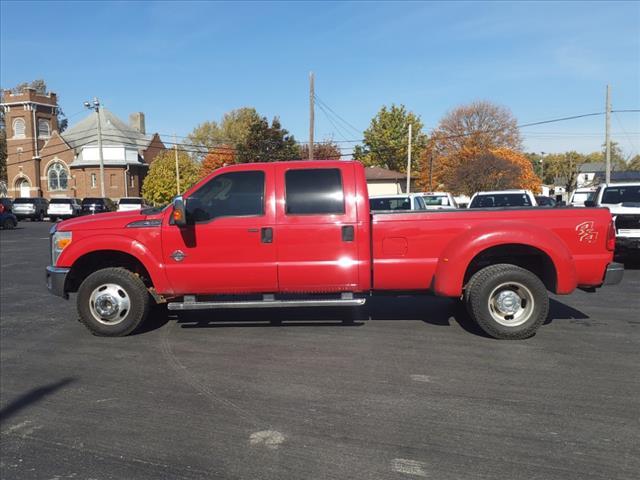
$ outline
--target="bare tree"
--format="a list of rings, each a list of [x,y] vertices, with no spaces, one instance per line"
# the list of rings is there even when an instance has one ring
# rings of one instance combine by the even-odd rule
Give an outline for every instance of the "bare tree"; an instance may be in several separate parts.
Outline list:
[[[485,101],[477,101],[470,104],[457,107],[445,115],[441,120],[434,134],[437,140],[439,150],[444,154],[451,155],[465,147],[486,150],[493,148],[507,148],[517,151],[522,149],[522,139],[515,118],[508,108]]]

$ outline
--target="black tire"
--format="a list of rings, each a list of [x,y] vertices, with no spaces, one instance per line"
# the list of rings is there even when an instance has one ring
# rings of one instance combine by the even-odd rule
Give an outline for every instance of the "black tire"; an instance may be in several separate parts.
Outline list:
[[[58,218],[55,216],[49,216],[49,218],[50,222],[54,223],[56,222]]]
[[[2,226],[2,228],[6,230],[12,230],[16,227],[16,223],[13,219],[9,218],[7,218],[3,221]]]
[[[466,287],[463,299],[471,317],[485,333],[496,339],[524,339],[533,336],[547,318],[549,306],[549,300],[546,288],[540,279],[530,271],[511,264],[496,264],[484,268],[473,275]],[[514,315],[506,314],[498,308],[497,301],[502,291],[506,294],[506,300],[517,299],[514,304],[517,311]]]
[[[85,279],[80,286],[77,297],[77,309],[80,321],[96,336],[119,337],[129,335],[145,321],[150,308],[150,295],[141,279],[130,271],[123,268],[106,268],[94,272]],[[92,294],[97,291],[98,299],[100,294],[98,289],[108,284],[117,286],[116,292],[123,298],[128,298],[128,308],[119,312],[112,321],[102,317],[102,321],[98,320],[92,311],[97,313],[95,304],[92,300]]]
[[[45,215],[44,211],[40,211],[38,215],[38,221],[40,222],[44,221]]]

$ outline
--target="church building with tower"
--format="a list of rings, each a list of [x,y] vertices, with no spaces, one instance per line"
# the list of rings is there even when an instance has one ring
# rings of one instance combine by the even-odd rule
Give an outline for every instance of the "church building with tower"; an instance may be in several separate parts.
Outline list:
[[[144,113],[137,112],[130,115],[129,123],[125,123],[103,106],[96,112],[87,112],[87,117],[62,133],[58,132],[58,106],[56,93],[41,93],[32,88],[26,88],[21,92],[2,91],[0,106],[3,110],[7,142],[7,195],[12,198],[41,196],[49,199],[59,197],[73,197],[80,198],[101,196],[100,166],[98,146],[98,114],[100,118],[103,156],[105,196],[115,200],[124,197],[141,196],[142,183],[150,165],[154,159],[165,147],[157,132],[148,136],[145,127]]]

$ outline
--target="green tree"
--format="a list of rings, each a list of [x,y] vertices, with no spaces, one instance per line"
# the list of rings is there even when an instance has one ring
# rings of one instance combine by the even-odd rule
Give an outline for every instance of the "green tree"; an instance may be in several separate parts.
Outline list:
[[[247,137],[252,124],[260,120],[260,116],[254,108],[248,107],[238,108],[224,114],[222,119],[219,123],[214,120],[205,122],[197,126],[188,136],[189,141],[194,145],[201,148],[202,152],[198,157],[201,159],[209,153],[213,148],[222,144],[235,148],[239,145],[245,143]]]
[[[406,172],[408,152],[408,133],[409,125],[412,124],[412,155],[417,161],[426,143],[426,137],[422,132],[423,125],[418,115],[407,111],[404,105],[397,106],[393,103],[390,108],[383,106],[372,120],[369,127],[364,133],[363,145],[356,146],[353,154],[354,158],[360,160],[367,165],[382,167],[401,172]]]
[[[341,160],[341,152],[339,146],[331,140],[327,140],[323,142],[314,143],[314,159],[321,160]],[[309,147],[307,143],[300,146],[299,151],[298,158],[303,159],[309,159]]]
[[[240,143],[237,147],[237,161],[241,163],[254,162],[265,162],[291,160],[299,158],[300,152],[293,136],[287,130],[282,128],[279,120],[276,116],[272,121],[270,126],[266,117],[263,117],[258,120],[253,122],[250,127],[249,132],[244,142]]]
[[[627,166],[628,170],[636,171],[640,171],[640,155],[636,154],[633,158],[631,158]]]
[[[151,165],[143,183],[142,192],[144,198],[148,201],[155,205],[168,204],[177,193],[175,154],[174,150],[164,150],[155,158]],[[185,191],[198,181],[200,177],[200,166],[185,152],[179,149],[178,154],[178,164],[179,168],[181,193]]]

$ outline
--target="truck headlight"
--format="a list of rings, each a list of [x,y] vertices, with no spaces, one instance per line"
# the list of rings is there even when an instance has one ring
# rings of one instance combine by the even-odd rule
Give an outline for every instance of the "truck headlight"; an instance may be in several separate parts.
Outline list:
[[[55,266],[58,259],[63,250],[71,243],[72,239],[72,232],[60,232],[56,231],[52,236],[52,265]]]

